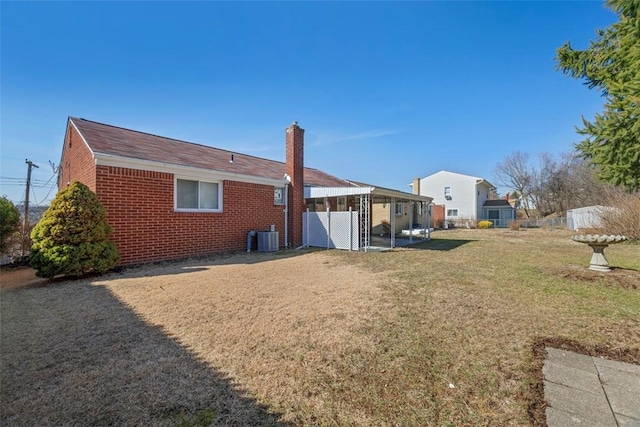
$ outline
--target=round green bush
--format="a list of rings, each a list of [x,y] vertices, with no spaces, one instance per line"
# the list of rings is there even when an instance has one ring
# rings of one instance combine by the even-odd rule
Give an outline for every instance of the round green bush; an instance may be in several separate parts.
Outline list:
[[[80,276],[87,273],[104,273],[118,264],[120,257],[118,249],[110,239],[112,229],[106,221],[107,214],[96,194],[83,184],[76,181],[58,193],[41,219],[32,231],[31,236],[33,243],[29,257],[30,263],[39,277],[51,278],[58,275]]]
[[[10,236],[18,230],[20,223],[20,213],[14,204],[4,196],[0,198],[0,253],[4,254],[7,249],[7,241]]]

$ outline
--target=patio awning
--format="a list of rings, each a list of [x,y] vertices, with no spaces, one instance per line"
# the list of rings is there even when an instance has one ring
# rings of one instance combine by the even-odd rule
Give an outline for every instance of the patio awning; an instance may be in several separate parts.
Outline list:
[[[397,202],[404,201],[416,201],[430,203],[433,199],[432,197],[417,195],[387,188],[364,185],[355,187],[305,187],[305,199],[311,199],[346,196],[363,195],[369,195],[375,198],[381,198],[386,199],[395,198]]]

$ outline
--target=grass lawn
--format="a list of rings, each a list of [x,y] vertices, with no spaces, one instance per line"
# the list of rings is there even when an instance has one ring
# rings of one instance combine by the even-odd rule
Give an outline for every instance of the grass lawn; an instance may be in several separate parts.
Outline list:
[[[615,270],[606,274],[586,270],[592,249],[571,241],[565,230],[447,230],[433,233],[433,241],[387,252],[291,251],[274,254],[246,254],[138,267],[99,277],[5,290],[1,294],[0,425],[368,425],[544,425],[540,367],[545,343],[640,364],[640,245],[612,244],[604,253]]]

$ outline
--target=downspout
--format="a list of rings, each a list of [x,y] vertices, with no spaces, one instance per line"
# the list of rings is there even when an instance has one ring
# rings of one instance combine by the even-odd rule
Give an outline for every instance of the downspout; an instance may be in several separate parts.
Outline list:
[[[284,217],[284,241],[285,247],[289,247],[290,245],[288,239],[288,218],[289,214],[288,203],[288,190],[289,186],[288,183],[285,187],[284,202],[285,200]]]

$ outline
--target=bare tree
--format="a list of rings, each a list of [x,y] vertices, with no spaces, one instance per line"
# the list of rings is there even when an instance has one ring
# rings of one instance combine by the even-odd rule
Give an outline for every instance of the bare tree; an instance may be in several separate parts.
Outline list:
[[[530,218],[531,201],[535,188],[534,182],[535,172],[529,163],[529,154],[518,151],[514,151],[507,156],[501,163],[498,163],[494,169],[493,175],[496,183],[507,187],[518,192],[522,198],[523,206],[527,218]]]
[[[535,187],[533,199],[540,212],[544,216],[554,213],[561,214],[570,209],[592,205],[601,203],[606,191],[606,185],[598,181],[594,168],[584,160],[571,153],[565,153],[556,158],[548,153],[542,153],[540,157],[540,164],[535,181]]]
[[[560,213],[567,209],[566,206],[568,203],[567,198],[571,188],[570,177],[572,173],[564,158],[557,160],[551,153],[543,153],[539,155],[539,168],[534,171],[535,178],[532,198],[541,215],[546,216],[555,213]]]
[[[530,163],[528,153],[517,151],[507,156],[502,163],[498,164],[494,170],[494,178],[497,183],[503,185],[520,194],[525,214],[530,218],[532,209],[536,208],[541,216],[545,216],[556,213],[563,214],[569,209],[600,204],[607,193],[607,184],[598,181],[596,171],[588,162],[573,153],[564,153],[558,156],[548,153],[543,153],[538,156],[538,162],[537,166]]]

